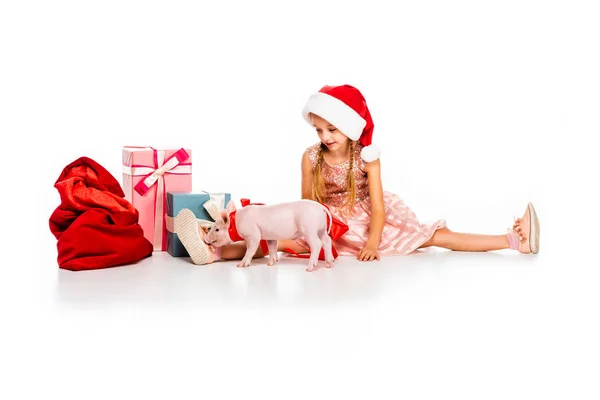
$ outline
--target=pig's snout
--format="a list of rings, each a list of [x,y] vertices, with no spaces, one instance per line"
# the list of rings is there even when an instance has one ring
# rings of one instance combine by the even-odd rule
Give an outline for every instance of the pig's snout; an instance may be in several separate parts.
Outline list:
[[[208,233],[210,234],[205,235],[204,238],[204,242],[208,244],[213,244],[218,241],[216,240],[218,239],[214,238],[214,234]]]

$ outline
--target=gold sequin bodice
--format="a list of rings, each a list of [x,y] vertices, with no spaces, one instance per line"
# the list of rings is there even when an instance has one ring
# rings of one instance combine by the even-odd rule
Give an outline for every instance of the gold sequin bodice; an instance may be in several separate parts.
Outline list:
[[[343,163],[335,165],[331,165],[324,160],[322,162],[321,173],[325,183],[325,203],[330,206],[339,207],[345,204],[349,192],[347,180],[350,163],[350,158]],[[365,169],[365,163],[360,156],[362,146],[357,142],[352,156],[353,158],[353,169],[356,185],[356,201],[357,203],[368,198],[369,194],[367,176]],[[311,164],[314,171],[318,161],[321,142],[320,142],[306,149]]]

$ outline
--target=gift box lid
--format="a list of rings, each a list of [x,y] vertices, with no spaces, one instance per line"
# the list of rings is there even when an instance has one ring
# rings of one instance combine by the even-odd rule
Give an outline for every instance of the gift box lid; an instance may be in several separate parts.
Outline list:
[[[201,193],[179,192],[167,192],[167,215],[171,217],[175,217],[179,211],[186,208],[191,210],[198,219],[202,219],[213,220],[206,209],[205,210],[204,204],[211,199],[211,195],[214,197],[221,197],[224,199],[222,207],[224,208],[231,199],[231,193]]]

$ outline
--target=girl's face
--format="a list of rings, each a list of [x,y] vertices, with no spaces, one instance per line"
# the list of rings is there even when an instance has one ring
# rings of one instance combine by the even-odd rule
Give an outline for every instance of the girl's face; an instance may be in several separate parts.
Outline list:
[[[326,120],[315,114],[311,114],[311,120],[313,124],[322,143],[325,144],[330,151],[337,151],[335,150],[345,149],[350,139],[346,136],[335,127]]]

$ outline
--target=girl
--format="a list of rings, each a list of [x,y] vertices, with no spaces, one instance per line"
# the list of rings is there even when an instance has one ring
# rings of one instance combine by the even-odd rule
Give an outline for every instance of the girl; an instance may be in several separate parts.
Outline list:
[[[341,256],[353,255],[362,261],[380,260],[381,255],[407,255],[420,248],[434,246],[461,251],[489,251],[509,248],[524,253],[539,253],[539,222],[533,205],[529,203],[522,218],[516,220],[512,228],[505,235],[484,235],[452,232],[448,229],[443,219],[431,224],[421,224],[412,210],[396,195],[383,190],[380,176],[379,149],[372,143],[373,123],[365,100],[359,90],[349,85],[336,86],[326,86],[310,97],[303,110],[303,118],[316,129],[320,142],[310,147],[304,152],[302,160],[302,198],[315,200],[328,205],[334,217],[348,225],[349,231],[332,243]],[[188,210],[184,210],[175,218],[175,229],[195,264],[205,264],[220,259],[241,259],[245,253],[245,242],[234,243],[219,249],[212,248],[203,242],[204,231],[200,229],[192,212]],[[290,241],[279,241],[279,251],[290,249],[298,253],[310,252],[305,240]],[[259,248],[256,257],[264,256]]]

